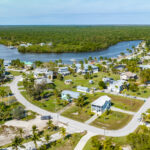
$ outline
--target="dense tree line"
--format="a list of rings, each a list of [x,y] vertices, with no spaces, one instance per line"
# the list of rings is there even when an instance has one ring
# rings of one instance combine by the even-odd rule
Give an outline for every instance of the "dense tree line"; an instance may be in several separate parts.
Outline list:
[[[91,51],[100,50],[104,49],[121,41],[136,40],[145,40],[150,39],[150,27],[148,26],[0,26],[0,42],[1,44],[10,45],[18,45],[21,43],[32,43],[33,45],[26,48],[24,47],[20,47],[19,50],[21,52],[35,52],[39,53],[48,52],[78,52]],[[51,45],[47,45],[41,46],[37,44],[42,43],[42,42],[47,44],[51,42],[53,44]]]

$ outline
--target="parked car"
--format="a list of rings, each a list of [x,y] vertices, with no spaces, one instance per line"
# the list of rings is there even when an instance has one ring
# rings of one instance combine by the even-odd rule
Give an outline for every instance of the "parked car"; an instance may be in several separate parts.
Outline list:
[[[49,120],[53,118],[50,116],[41,116],[41,120]]]

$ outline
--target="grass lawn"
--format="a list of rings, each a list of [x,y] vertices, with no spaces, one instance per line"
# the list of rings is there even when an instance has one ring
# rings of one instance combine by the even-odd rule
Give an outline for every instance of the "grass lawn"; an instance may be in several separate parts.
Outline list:
[[[90,94],[87,95],[88,98],[87,99],[88,104],[79,112],[79,110],[77,106],[72,106],[61,114],[64,116],[78,121],[84,122],[90,118],[92,114],[90,110],[91,110],[91,104],[89,104],[101,96],[106,95],[110,96],[112,98],[112,102],[113,106],[117,107],[118,108],[131,111],[135,112],[139,110],[138,109],[142,106],[144,102],[139,100],[134,99],[130,99],[120,96],[111,95],[103,93],[95,93],[94,95]],[[81,115],[78,115],[79,114]]]
[[[124,113],[113,111],[111,111],[108,115],[104,114],[100,116],[94,121],[90,124],[97,127],[103,128],[105,127],[107,129],[116,130],[121,128],[127,124],[132,118],[132,116]]]
[[[149,88],[147,87],[148,88],[143,87],[139,87],[139,91],[135,92],[131,91],[131,90],[126,92],[126,94],[132,95],[133,96],[146,98],[150,97],[150,86]]]
[[[22,75],[22,72],[16,71],[9,71],[11,75],[16,76]]]
[[[113,143],[117,144],[121,146],[128,144],[127,139],[127,137],[125,136],[123,137],[111,137]],[[92,148],[92,138],[90,138],[83,149],[84,150],[91,150]],[[101,141],[103,138],[104,140],[104,136],[98,135],[100,136],[96,136],[101,143]]]
[[[81,110],[80,108],[76,106],[73,106],[71,107],[61,114],[62,115],[69,118],[82,122],[84,122],[89,119],[92,115],[92,113],[91,115],[89,109],[85,109],[85,108]]]
[[[120,78],[120,76],[119,75],[111,74],[100,72],[92,75],[93,77],[92,79],[88,79],[86,80],[83,75],[76,74],[76,77],[72,76],[74,75],[65,76],[63,81],[62,81],[55,79],[54,83],[56,84],[56,88],[59,90],[63,90],[67,89],[72,90],[76,90],[76,86],[81,85],[81,86],[85,86],[90,88],[93,87],[98,88],[98,83],[101,79],[102,81],[103,76],[104,78],[105,76],[114,78],[116,80]],[[67,80],[70,79],[74,82],[70,85],[66,85],[65,86],[64,81]],[[89,81],[89,80],[93,80],[94,82],[94,84],[90,84]]]
[[[48,111],[55,112],[55,110],[58,111],[64,107],[63,105],[59,105],[57,104],[55,99],[54,96],[51,96],[49,100],[41,100],[39,101],[31,99],[31,97],[27,95],[26,91],[21,91],[21,93],[28,101],[37,106]]]
[[[23,81],[19,81],[17,85],[19,86],[23,86]]]
[[[137,112],[144,103],[144,101],[133,99],[120,96],[113,95],[109,94],[106,94],[112,98],[112,102],[113,106],[117,107],[118,108],[130,111]]]
[[[85,134],[85,132],[81,132],[83,133],[75,133],[67,136],[63,139],[58,140],[49,144],[47,150],[63,150],[61,149],[68,150],[73,150],[76,146],[77,144],[80,140]]]

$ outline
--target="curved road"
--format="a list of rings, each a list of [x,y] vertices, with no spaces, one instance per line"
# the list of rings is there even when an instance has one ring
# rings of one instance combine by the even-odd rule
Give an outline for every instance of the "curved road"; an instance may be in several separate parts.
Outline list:
[[[125,136],[131,133],[140,125],[139,118],[140,118],[142,113],[143,113],[148,109],[150,108],[150,98],[147,99],[147,100],[140,109],[133,117],[131,121],[124,127],[118,130],[106,130],[105,133],[106,136],[110,136],[114,137]],[[41,115],[51,115],[53,118],[53,120],[57,120],[58,118],[58,117],[57,113],[52,113],[42,109],[34,105],[29,102],[23,97],[18,89],[17,83],[23,78],[20,76],[16,76],[13,81],[10,85],[10,87],[13,93],[17,100],[25,106],[27,110],[31,110],[40,114]],[[80,131],[86,130],[94,135],[104,135],[104,129],[101,129],[90,125],[73,120],[62,116],[59,116],[59,121],[68,125],[68,128],[70,128],[75,131]]]

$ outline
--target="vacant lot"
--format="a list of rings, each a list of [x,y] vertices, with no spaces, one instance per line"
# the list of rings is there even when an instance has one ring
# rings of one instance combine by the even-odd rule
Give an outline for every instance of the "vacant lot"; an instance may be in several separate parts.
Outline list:
[[[130,111],[137,112],[143,104],[144,102],[144,101],[133,99],[120,96],[112,95],[108,94],[108,97],[109,95],[112,99],[112,105],[121,109],[127,110]]]
[[[84,122],[89,119],[92,115],[93,114],[91,114],[89,109],[84,109],[86,108],[80,109],[80,108],[76,106],[73,106],[71,107],[61,114],[64,116],[78,121],[83,122]]]
[[[61,105],[59,105],[58,106],[57,101],[54,96],[52,96],[47,100],[43,100],[45,99],[38,101],[39,100],[34,100],[28,95],[26,91],[22,91],[21,93],[28,101],[37,106],[41,108],[52,112],[56,112],[63,108],[65,106]]]
[[[102,128],[116,130],[121,128],[127,124],[132,118],[132,116],[124,113],[113,111],[111,111],[108,115],[104,114],[103,115],[98,117],[95,121],[91,123],[91,125]]]

